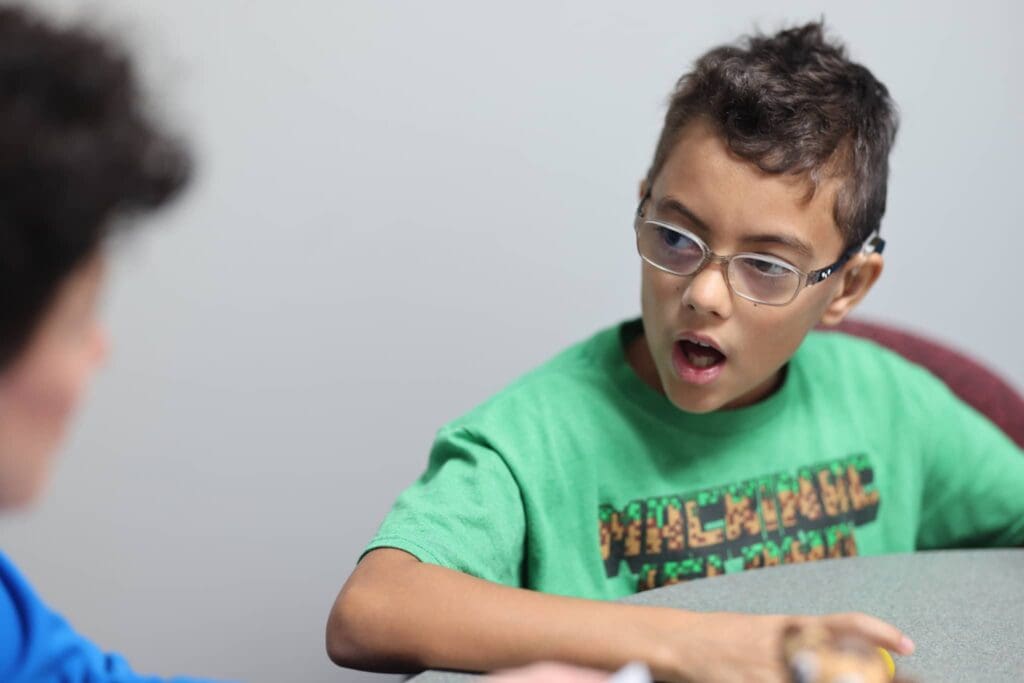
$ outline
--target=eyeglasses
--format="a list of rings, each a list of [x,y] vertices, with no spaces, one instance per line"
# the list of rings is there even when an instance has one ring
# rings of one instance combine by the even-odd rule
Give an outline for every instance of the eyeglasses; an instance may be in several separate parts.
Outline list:
[[[650,196],[649,192],[641,201],[635,219],[638,252],[643,260],[660,270],[679,276],[694,276],[712,262],[725,264],[726,280],[731,291],[752,302],[774,306],[783,306],[792,302],[803,288],[820,283],[839,270],[857,253],[882,253],[886,242],[874,232],[862,245],[847,248],[837,261],[826,267],[808,272],[801,271],[784,260],[765,254],[741,253],[725,256],[717,255],[698,237],[686,229],[662,221],[643,217],[642,208]]]

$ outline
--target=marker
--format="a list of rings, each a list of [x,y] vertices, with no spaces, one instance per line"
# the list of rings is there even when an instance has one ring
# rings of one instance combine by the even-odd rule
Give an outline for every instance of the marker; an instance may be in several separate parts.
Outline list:
[[[885,663],[886,668],[890,678],[890,680],[895,678],[895,663],[890,653],[886,649],[879,647],[877,649]]]

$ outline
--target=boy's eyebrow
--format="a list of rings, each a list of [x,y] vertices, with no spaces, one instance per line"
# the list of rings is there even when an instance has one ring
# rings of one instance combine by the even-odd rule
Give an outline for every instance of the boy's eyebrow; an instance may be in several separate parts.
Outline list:
[[[707,224],[694,214],[687,206],[677,199],[672,197],[667,196],[660,199],[657,203],[658,212],[665,211],[675,213],[687,219],[697,227],[706,232],[710,232]]]
[[[745,243],[773,243],[788,247],[808,258],[813,257],[813,250],[806,242],[792,235],[773,233],[761,233],[752,235],[745,235],[740,240]],[[684,203],[673,197],[664,197],[657,202],[659,211],[665,211],[677,214],[687,219],[698,228],[706,233],[711,232],[706,223],[697,216]]]

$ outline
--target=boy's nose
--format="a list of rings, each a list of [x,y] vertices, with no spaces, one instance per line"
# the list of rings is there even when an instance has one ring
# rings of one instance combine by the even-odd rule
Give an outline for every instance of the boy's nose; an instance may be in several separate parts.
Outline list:
[[[732,295],[726,277],[727,264],[712,262],[706,265],[700,272],[690,278],[690,283],[683,289],[682,303],[696,312],[705,315],[714,315],[721,318],[727,318],[731,315],[732,305]]]

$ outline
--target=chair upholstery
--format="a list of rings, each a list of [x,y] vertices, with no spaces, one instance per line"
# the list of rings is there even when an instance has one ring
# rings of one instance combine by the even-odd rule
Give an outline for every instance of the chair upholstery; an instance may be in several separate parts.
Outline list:
[[[836,331],[871,340],[894,351],[911,361],[925,367],[947,384],[953,392],[965,402],[986,416],[1024,450],[1024,399],[1004,380],[971,358],[940,343],[887,325],[857,320],[848,320],[835,327],[821,328],[827,331]]]

